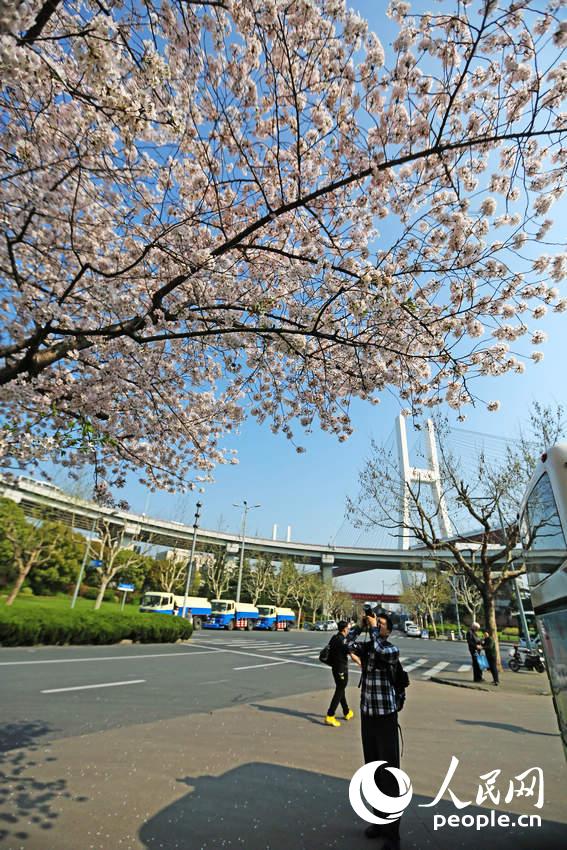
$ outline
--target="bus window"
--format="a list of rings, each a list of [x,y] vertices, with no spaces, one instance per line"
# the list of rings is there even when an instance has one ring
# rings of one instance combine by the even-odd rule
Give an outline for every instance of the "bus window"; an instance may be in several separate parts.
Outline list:
[[[526,502],[525,507],[521,520],[521,530],[525,549],[531,552],[549,550],[560,550],[564,553],[567,546],[563,532],[557,507],[548,475],[544,473],[539,479],[533,488]],[[555,561],[546,559],[545,561],[535,558],[528,559],[527,566],[528,578],[530,586],[539,583],[549,574],[555,571],[564,560],[564,554]]]

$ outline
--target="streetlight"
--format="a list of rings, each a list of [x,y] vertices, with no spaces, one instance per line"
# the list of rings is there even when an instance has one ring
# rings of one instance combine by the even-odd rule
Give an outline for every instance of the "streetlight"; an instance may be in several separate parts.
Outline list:
[[[462,641],[462,634],[459,611],[459,607],[457,593],[457,587],[459,583],[459,578],[461,574],[456,574],[453,576],[448,578],[453,591],[454,597],[454,602],[456,614],[458,639]]]
[[[71,603],[71,610],[75,607],[79,593],[88,557],[90,553],[90,545],[91,541],[89,537],[87,536],[85,544],[85,549],[79,573],[77,579]],[[94,534],[98,520],[96,517],[92,524],[91,533]]]
[[[242,504],[233,504],[234,507],[242,507],[243,509],[241,532],[241,538],[240,557],[238,578],[236,596],[236,603],[240,603],[240,598],[244,558],[244,546],[247,515],[248,511],[257,508],[261,508],[260,504],[249,506],[245,499]]]
[[[202,503],[198,501],[196,504],[195,519],[193,525],[193,535],[190,556],[187,567],[187,573],[183,605],[181,613],[181,617],[186,617],[187,612],[186,610],[190,584],[192,576],[192,571],[198,525]]]

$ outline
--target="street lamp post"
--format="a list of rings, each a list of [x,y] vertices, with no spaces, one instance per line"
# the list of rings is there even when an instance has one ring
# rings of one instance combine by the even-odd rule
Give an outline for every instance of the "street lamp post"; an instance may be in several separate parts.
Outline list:
[[[456,588],[459,576],[455,575],[450,579],[450,583],[452,587],[454,596],[454,602],[456,614],[458,639],[462,641],[462,633],[460,621],[459,609],[457,593],[457,589]]]
[[[80,590],[88,557],[90,553],[90,538],[87,536],[86,541],[84,554],[74,590],[70,608],[72,609],[75,607]],[[94,534],[97,522],[96,518],[92,524],[91,532]]]
[[[198,501],[196,505],[195,519],[193,525],[193,535],[189,561],[187,567],[187,573],[184,597],[181,615],[182,617],[186,617],[186,613],[187,602],[192,574],[193,562],[195,550],[198,525],[200,517],[200,512],[202,505],[202,503]]]
[[[232,505],[235,507],[242,507],[243,509],[241,532],[241,542],[237,588],[236,595],[236,603],[240,602],[244,557],[244,549],[247,515],[248,511],[262,506],[258,504],[250,507],[245,499],[242,504],[243,505],[237,504]]]

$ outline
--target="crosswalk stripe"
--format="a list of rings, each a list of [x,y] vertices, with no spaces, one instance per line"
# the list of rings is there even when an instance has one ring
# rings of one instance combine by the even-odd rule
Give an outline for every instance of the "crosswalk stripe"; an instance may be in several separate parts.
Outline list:
[[[427,663],[428,659],[426,658],[420,658],[415,662],[405,667],[405,670],[410,672],[418,667],[423,665],[423,664]]]
[[[299,651],[299,650],[303,652],[308,649],[309,649],[313,648],[305,644],[305,646],[295,646],[292,648],[289,647],[285,649],[278,649],[274,650],[275,653],[288,652]]]
[[[422,673],[423,678],[429,678],[435,675],[445,668],[449,666],[449,662],[439,662],[428,670]]]
[[[301,655],[305,654],[306,650],[307,649],[302,649],[300,650],[290,650],[289,649],[288,654],[293,655]]]
[[[459,666],[458,671],[458,672],[462,672],[469,671],[472,669],[472,665],[470,664],[466,664]]]

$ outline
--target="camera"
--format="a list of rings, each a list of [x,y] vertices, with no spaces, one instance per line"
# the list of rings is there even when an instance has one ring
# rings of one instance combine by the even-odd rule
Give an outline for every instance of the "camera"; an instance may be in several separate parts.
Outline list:
[[[371,603],[364,603],[363,608],[362,622],[362,626],[366,629],[368,625],[367,618],[368,615],[375,616],[375,606]]]

